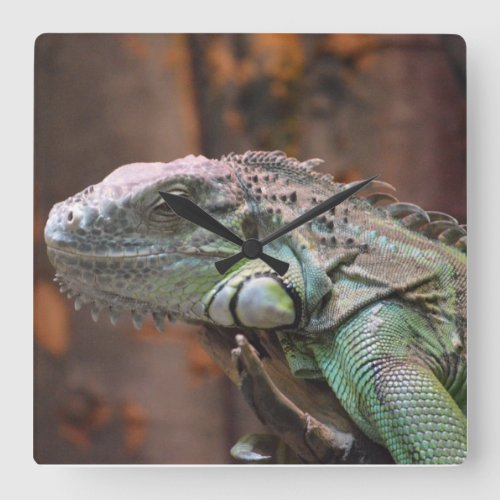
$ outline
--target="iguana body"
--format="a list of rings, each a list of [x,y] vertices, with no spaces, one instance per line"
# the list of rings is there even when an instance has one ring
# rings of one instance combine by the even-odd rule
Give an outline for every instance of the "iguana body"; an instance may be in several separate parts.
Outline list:
[[[325,378],[352,419],[370,438],[386,447],[398,463],[461,463],[466,455],[466,285],[465,232],[451,217],[395,202],[383,208],[374,205],[390,198],[379,193],[365,199],[354,197],[341,204],[334,212],[320,217],[265,247],[269,254],[291,264],[288,272],[281,278],[260,260],[245,261],[220,277],[213,263],[236,252],[237,247],[176,216],[157,194],[163,190],[191,197],[194,202],[242,237],[262,237],[343,188],[329,177],[311,171],[319,159],[301,163],[280,153],[249,152],[242,155],[231,154],[219,160],[191,156],[166,164],[132,164],[119,168],[101,182],[53,207],[45,231],[48,253],[65,290],[76,296],[76,306],[90,302],[95,317],[101,308],[109,308],[113,320],[120,311],[130,310],[137,327],[145,314],[151,314],[159,327],[167,317],[242,329],[276,329],[292,372],[298,377]]]

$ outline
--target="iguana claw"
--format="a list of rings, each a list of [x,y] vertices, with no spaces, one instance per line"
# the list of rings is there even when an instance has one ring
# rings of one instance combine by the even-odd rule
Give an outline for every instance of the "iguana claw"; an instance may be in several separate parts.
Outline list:
[[[281,464],[300,463],[296,455],[278,436],[271,434],[250,433],[241,437],[230,450],[232,457],[241,463],[248,464]]]

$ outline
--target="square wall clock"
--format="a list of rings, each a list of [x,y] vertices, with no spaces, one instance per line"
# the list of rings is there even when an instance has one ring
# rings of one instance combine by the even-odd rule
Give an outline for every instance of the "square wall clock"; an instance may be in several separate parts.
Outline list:
[[[461,464],[467,456],[467,392],[465,42],[457,35],[216,34],[113,35],[45,34],[35,42],[35,104],[34,457],[38,463],[251,464]]]

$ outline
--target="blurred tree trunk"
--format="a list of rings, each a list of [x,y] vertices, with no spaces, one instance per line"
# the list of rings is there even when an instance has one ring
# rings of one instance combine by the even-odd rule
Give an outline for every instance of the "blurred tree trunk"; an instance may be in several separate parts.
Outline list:
[[[343,181],[376,174],[396,187],[401,200],[416,203],[429,210],[445,211],[465,222],[466,166],[464,70],[465,66],[465,44],[459,36],[346,35],[190,35],[190,40],[197,101],[200,110],[201,136],[204,153],[214,157],[233,151],[282,149],[292,156],[324,158],[325,163],[321,168]]]
[[[378,173],[381,179],[394,185],[401,200],[418,204],[427,209],[447,212],[464,222],[466,218],[466,165],[464,73],[465,59],[465,44],[459,36],[329,35],[321,43],[311,38],[306,39],[309,65],[305,73],[307,90],[303,108],[303,132],[301,140],[304,157],[316,156],[328,159],[324,169],[341,178],[364,177]]]

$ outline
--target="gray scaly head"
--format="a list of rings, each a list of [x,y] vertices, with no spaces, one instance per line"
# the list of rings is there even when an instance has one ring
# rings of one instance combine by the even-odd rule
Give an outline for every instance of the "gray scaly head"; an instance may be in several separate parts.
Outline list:
[[[209,160],[202,156],[190,156],[169,163],[131,164],[118,168],[101,182],[52,207],[45,230],[45,236],[50,260],[56,269],[56,280],[60,283],[62,291],[75,298],[75,309],[89,303],[95,320],[102,309],[108,309],[113,324],[122,311],[131,311],[135,326],[140,327],[144,315],[151,314],[160,330],[165,317],[230,326],[237,325],[262,328],[295,327],[304,320],[306,285],[302,270],[304,263],[297,258],[298,247],[290,237],[270,246],[267,252],[290,263],[290,271],[282,278],[259,260],[242,262],[221,278],[213,265],[216,261],[233,254],[237,248],[232,244],[176,216],[158,194],[161,190],[188,197],[222,223],[244,238],[263,236],[283,223],[283,218],[293,219],[296,195],[289,193],[290,208],[279,199],[275,214],[244,178],[243,167],[229,157],[218,160]],[[309,305],[319,299],[313,293],[308,300]],[[319,269],[317,282],[326,277]]]
[[[132,164],[118,168],[101,182],[52,207],[45,230],[45,237],[49,257],[56,270],[56,278],[60,281],[62,290],[75,297],[75,306],[78,310],[82,304],[91,303],[94,318],[102,308],[109,308],[113,323],[122,310],[132,311],[135,326],[140,326],[144,314],[152,313],[158,328],[162,327],[164,317],[192,320],[199,318],[194,311],[202,298],[220,278],[212,262],[234,252],[235,246],[177,217],[159,195],[159,191],[167,191],[192,198],[235,231],[239,231],[245,208],[242,193],[231,169],[222,162],[191,156],[170,163]]]

